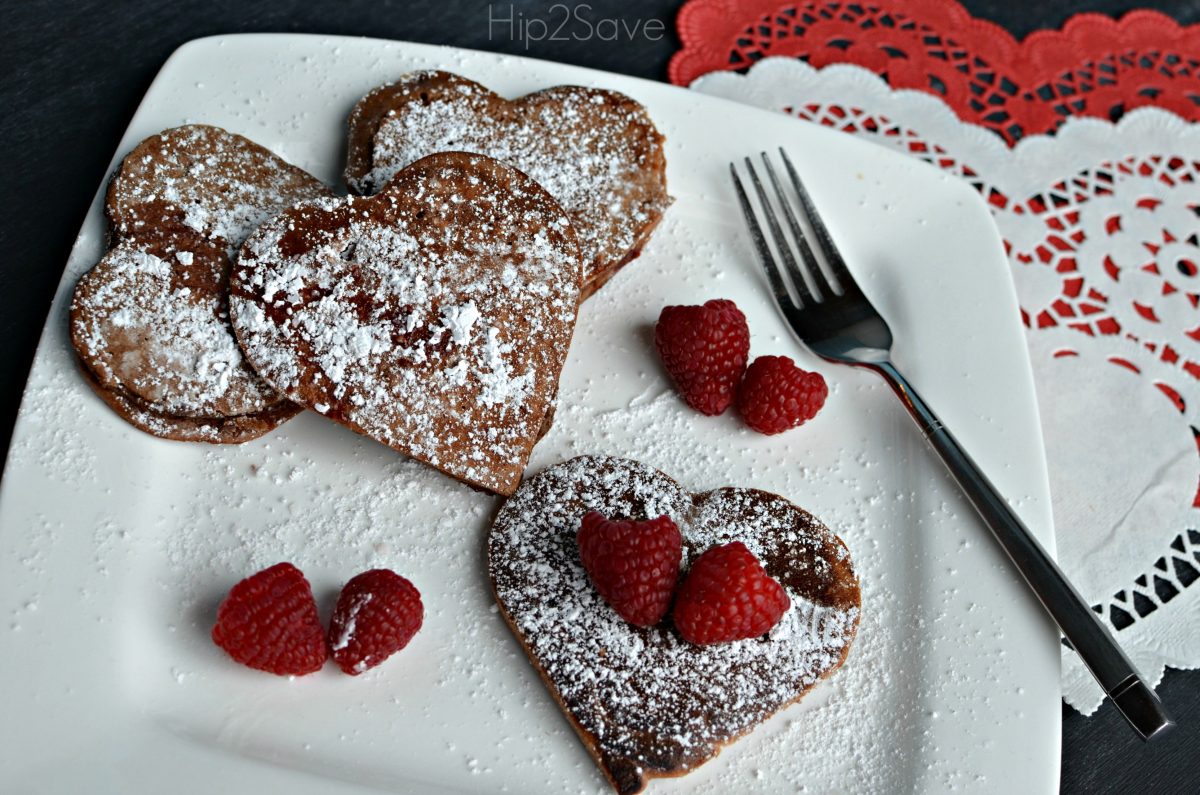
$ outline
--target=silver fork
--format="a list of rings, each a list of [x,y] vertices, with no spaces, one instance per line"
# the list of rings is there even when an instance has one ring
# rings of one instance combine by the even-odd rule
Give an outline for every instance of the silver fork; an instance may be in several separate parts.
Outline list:
[[[730,165],[735,189],[778,306],[800,340],[815,353],[828,361],[871,369],[883,377],[899,397],[964,492],[1060,630],[1131,725],[1146,740],[1165,732],[1175,725],[1153,690],[1146,684],[1105,627],[976,464],[891,361],[892,334],[887,323],[860,290],[785,150],[779,150],[793,195],[789,195],[769,157],[762,152],[762,165],[795,246],[789,242],[752,160],[746,157],[744,167],[760,208],[756,211],[735,164]],[[762,214],[780,255],[774,257],[757,215]],[[812,233],[804,231],[799,218],[803,217]],[[828,274],[821,267],[816,251],[826,263]]]

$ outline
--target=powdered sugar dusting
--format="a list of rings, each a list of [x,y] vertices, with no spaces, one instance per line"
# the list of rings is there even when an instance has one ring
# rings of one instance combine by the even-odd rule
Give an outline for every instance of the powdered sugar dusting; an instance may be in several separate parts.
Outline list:
[[[475,323],[481,316],[474,302],[469,301],[461,306],[447,306],[442,309],[442,323],[449,332],[452,345],[466,345],[470,343],[472,329]],[[414,330],[416,325],[414,312],[406,323],[406,330],[410,332]]]
[[[551,468],[525,483],[501,510],[489,540],[489,567],[497,596],[530,652],[583,729],[592,736],[610,774],[622,788],[649,775],[694,767],[712,756],[720,747],[795,699],[841,664],[859,622],[858,592],[844,547],[816,520],[784,500],[755,490],[724,489],[692,497],[664,474],[631,460],[584,456]],[[625,623],[601,601],[580,565],[574,540],[581,514],[594,509],[613,517],[646,518],[666,513],[676,520],[685,539],[685,559],[714,545],[736,540],[744,542],[788,591],[793,603],[769,637],[709,647],[689,645],[668,628],[641,629]]]
[[[517,167],[540,183],[566,210],[579,237],[585,267],[584,284],[601,281],[634,250],[670,203],[666,192],[661,138],[641,105],[613,92],[577,87],[557,87],[508,103],[476,83],[449,74],[420,72],[380,91],[397,91],[396,104],[380,122],[372,140],[371,169],[365,174],[347,173],[351,186],[365,193],[382,188],[403,166],[434,152],[465,151],[487,155]]]
[[[347,648],[353,637],[356,629],[358,613],[373,599],[373,594],[367,593],[358,596],[349,606],[347,616],[337,636],[331,640],[330,649],[335,652]]]
[[[578,252],[568,221],[554,202],[523,175],[492,160],[459,154],[432,157],[404,172],[385,194],[306,203],[263,225],[245,245],[231,285],[231,316],[244,350],[260,375],[287,396],[452,475],[488,489],[509,492],[517,484],[554,392],[574,326],[580,275]]]
[[[232,252],[263,221],[297,200],[330,193],[318,180],[249,140],[213,126],[188,125],[167,130],[140,143],[122,163],[110,189],[108,213],[117,233],[123,237],[135,236],[154,229],[164,215],[180,218],[185,226],[203,237],[223,240]]]
[[[141,429],[167,438],[235,442],[253,438],[293,415],[297,411],[253,372],[244,359],[228,323],[226,293],[230,255],[256,225],[295,200],[329,194],[319,181],[248,140],[214,127],[186,125],[143,140],[122,162],[110,185],[106,206],[116,244],[78,283],[71,310],[72,340],[93,385],[117,412]]]
[[[173,283],[174,267],[193,267],[194,258],[190,252],[178,252],[179,265],[174,265],[126,243],[113,250],[83,278],[76,294],[76,321],[74,329],[76,344],[99,380],[107,386],[120,386],[164,412],[186,417],[213,417],[261,412],[279,398],[247,365],[224,315],[224,302],[218,294]],[[198,267],[209,267],[210,260]]]

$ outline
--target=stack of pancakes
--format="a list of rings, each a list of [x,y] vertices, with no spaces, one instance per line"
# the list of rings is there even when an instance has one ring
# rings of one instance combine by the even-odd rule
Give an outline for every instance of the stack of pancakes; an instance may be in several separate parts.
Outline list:
[[[122,162],[106,194],[111,246],[104,258],[78,282],[70,314],[71,337],[88,383],[122,417],[145,432],[173,440],[239,444],[271,430],[307,407],[479,488],[511,495],[535,443],[548,426],[579,303],[638,255],[668,205],[662,137],[638,102],[612,91],[560,86],[509,101],[466,79],[444,72],[417,72],[368,93],[350,113],[346,182],[356,196],[338,197],[320,181],[247,139],[215,127],[190,124],[143,140]]]

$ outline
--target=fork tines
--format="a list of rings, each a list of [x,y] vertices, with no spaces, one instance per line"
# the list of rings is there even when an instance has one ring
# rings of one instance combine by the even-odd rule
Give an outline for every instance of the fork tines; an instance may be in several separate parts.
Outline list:
[[[745,158],[744,167],[757,197],[759,209],[757,213],[735,164],[730,164],[731,176],[753,240],[777,300],[800,308],[818,304],[835,296],[859,293],[858,289],[800,177],[785,150],[780,148],[779,152],[792,189],[791,196],[785,189],[767,153],[761,153],[762,164],[773,189],[774,203],[770,200],[751,158]],[[758,220],[759,213],[764,218],[780,257],[776,258]],[[790,238],[781,225],[775,206],[780,207],[791,234]],[[824,260],[829,272],[828,277],[819,260]],[[810,229],[806,232],[801,223],[801,217]],[[795,298],[788,288],[789,283],[793,289]]]

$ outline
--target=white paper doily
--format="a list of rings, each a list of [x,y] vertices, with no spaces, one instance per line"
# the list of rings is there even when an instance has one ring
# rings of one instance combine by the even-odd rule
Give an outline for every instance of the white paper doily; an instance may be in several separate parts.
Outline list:
[[[706,75],[690,86],[697,91],[787,113],[858,135],[929,162],[972,184],[987,200],[1007,246],[1029,342],[1047,452],[1060,564],[1109,624],[1136,665],[1157,686],[1165,667],[1200,667],[1200,492],[1200,431],[1200,211],[1200,129],[1156,107],[1134,110],[1115,125],[1091,118],[1070,118],[1054,136],[1032,136],[1011,149],[991,131],[962,122],[941,100],[924,92],[894,91],[873,72],[846,64],[817,69],[791,58],[767,58],[744,75],[725,71]],[[1071,649],[1063,647],[1063,696],[1078,711],[1091,715],[1105,697]]]

